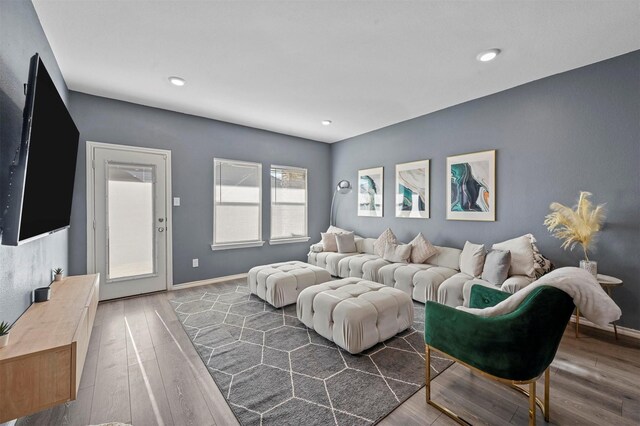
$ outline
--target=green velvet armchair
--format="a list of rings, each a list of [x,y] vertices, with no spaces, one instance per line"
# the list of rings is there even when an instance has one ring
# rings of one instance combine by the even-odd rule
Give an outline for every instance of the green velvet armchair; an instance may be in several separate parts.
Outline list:
[[[485,318],[430,301],[425,305],[426,381],[426,398],[427,402],[461,424],[469,424],[450,410],[431,400],[430,391],[430,363],[431,351],[435,349],[484,376],[509,385],[529,397],[529,425],[536,425],[536,403],[541,409],[545,419],[549,421],[549,366],[553,360],[574,307],[571,297],[559,289],[548,286],[542,286],[532,291],[514,311],[505,315]],[[472,286],[469,306],[473,308],[491,307],[508,298],[511,294],[479,285]],[[536,395],[536,381],[544,373],[544,403]],[[528,391],[515,385],[528,384]]]

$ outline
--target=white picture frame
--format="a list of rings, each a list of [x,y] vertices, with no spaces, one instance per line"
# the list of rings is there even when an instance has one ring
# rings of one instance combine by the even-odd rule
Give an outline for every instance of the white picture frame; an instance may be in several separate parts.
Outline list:
[[[396,164],[395,203],[395,216],[401,218],[430,218],[430,160],[420,160],[412,162]]]
[[[373,217],[383,217],[384,185],[384,167],[374,167],[376,168],[362,169],[358,171],[358,207],[357,205],[358,216]]]

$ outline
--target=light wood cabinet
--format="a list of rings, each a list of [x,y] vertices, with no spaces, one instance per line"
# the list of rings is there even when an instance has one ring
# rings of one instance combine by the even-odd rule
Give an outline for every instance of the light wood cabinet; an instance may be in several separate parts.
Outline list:
[[[0,349],[0,423],[30,414],[67,401],[74,400],[79,386],[97,308],[99,293],[99,274],[94,275],[72,276],[51,285],[51,296],[50,301],[31,305],[12,327],[9,345]]]

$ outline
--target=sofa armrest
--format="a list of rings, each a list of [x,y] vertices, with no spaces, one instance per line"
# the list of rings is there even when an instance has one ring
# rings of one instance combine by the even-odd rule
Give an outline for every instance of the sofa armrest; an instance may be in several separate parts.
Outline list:
[[[322,243],[315,243],[317,244],[312,244],[310,247],[310,253],[319,253],[324,251],[324,247],[323,247]]]
[[[481,285],[473,285],[471,288],[471,293],[468,307],[481,309],[494,306],[511,296],[511,294],[506,292]]]

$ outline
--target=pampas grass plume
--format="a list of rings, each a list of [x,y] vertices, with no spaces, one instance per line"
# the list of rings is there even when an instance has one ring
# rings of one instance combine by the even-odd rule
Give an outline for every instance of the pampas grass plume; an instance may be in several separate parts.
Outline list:
[[[550,204],[550,209],[553,211],[547,215],[545,219],[544,224],[554,237],[563,240],[561,248],[572,250],[578,244],[582,247],[585,256],[585,260],[589,260],[588,255],[588,251],[595,243],[595,239],[598,233],[601,229],[605,219],[604,203],[595,207],[590,200],[592,194],[581,190],[577,205],[572,208],[568,207],[556,202]]]

